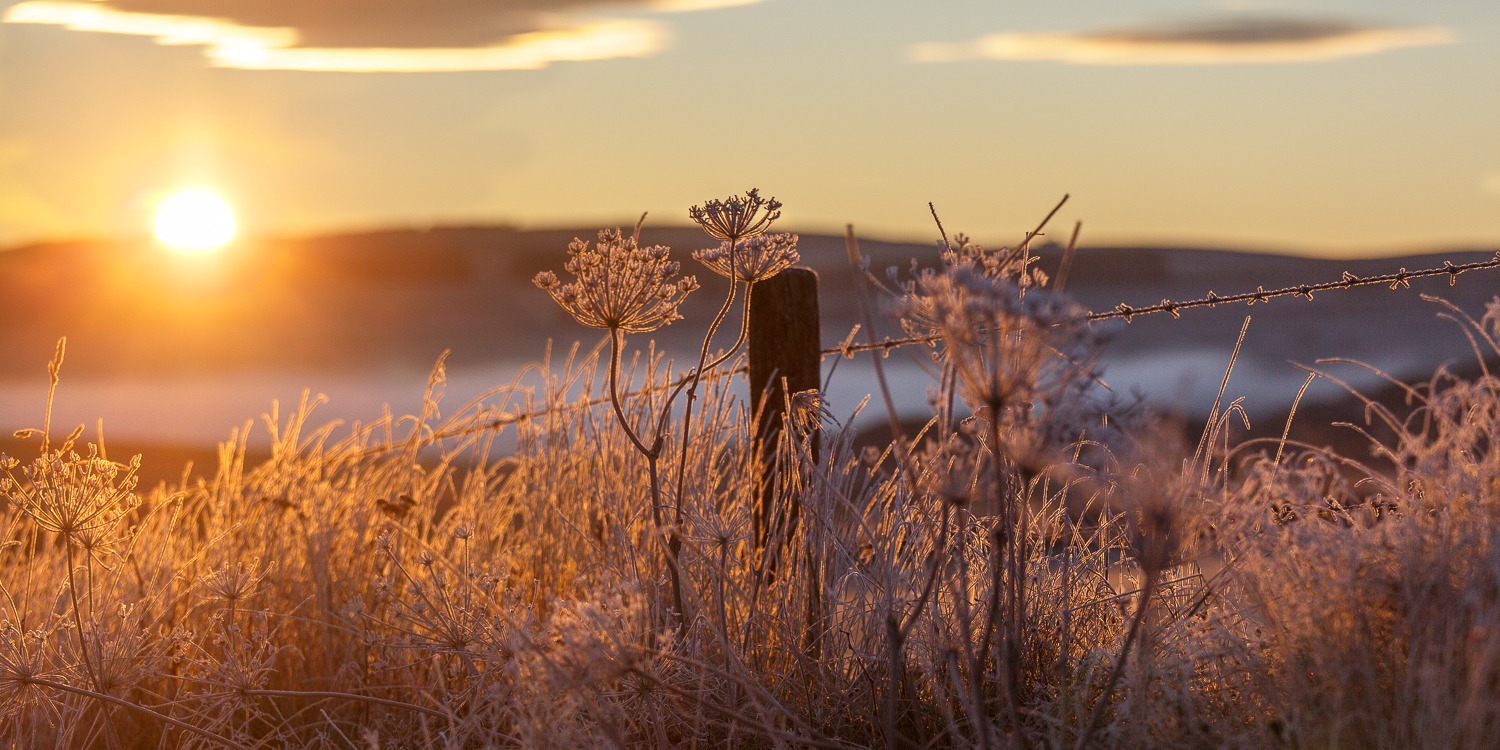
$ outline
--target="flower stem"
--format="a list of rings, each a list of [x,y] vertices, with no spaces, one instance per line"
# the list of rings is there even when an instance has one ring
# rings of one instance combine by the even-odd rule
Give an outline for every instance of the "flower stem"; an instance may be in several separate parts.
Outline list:
[[[612,406],[620,426],[635,447],[645,456],[652,457],[653,451],[644,445],[630,425],[622,409],[619,398],[618,383],[618,373],[620,364],[622,341],[620,332],[616,327],[610,330],[611,336],[610,376],[609,391]],[[653,494],[653,502],[658,501],[657,497]]]
[[[27,677],[24,683],[90,697],[96,700],[121,706],[150,716],[179,729],[196,734],[216,743],[239,750],[250,750],[246,746],[232,740],[163,714],[144,706],[138,705],[103,693],[76,687],[63,683],[36,677]]]
[[[1123,646],[1103,691],[1091,714],[1090,719],[1080,736],[1074,750],[1084,750],[1102,718],[1112,693],[1123,672],[1133,645],[1137,638],[1149,604],[1151,593],[1157,582],[1157,573],[1148,572],[1144,584],[1141,588],[1140,598]]]
[[[1001,528],[1004,543],[1003,566],[1008,578],[1006,608],[1009,621],[1001,645],[1008,711],[1015,735],[1022,749],[1030,748],[1029,737],[1021,719],[1019,689],[1020,633],[1024,604],[1024,581],[1023,538],[1028,529],[1023,519],[1018,526],[1017,515],[1027,512],[1020,502],[1022,491],[1008,467],[1007,453],[1003,447],[1000,418],[1005,403],[998,399],[991,399],[989,404],[990,434],[997,500],[1002,511]],[[992,590],[990,625],[986,629],[983,639],[986,651],[999,599]],[[997,573],[993,578],[992,586],[1001,583]]]
[[[669,548],[674,569],[674,581],[679,560],[682,543],[678,533],[683,518],[682,499],[685,488],[685,479],[688,452],[691,439],[691,423],[696,394],[704,370],[712,340],[734,302],[738,287],[733,272],[735,261],[735,242],[731,239],[730,254],[731,273],[729,294],[710,325],[701,347],[698,365],[691,374],[691,382],[687,389],[687,399],[684,412],[676,491],[674,498],[673,529],[669,534]],[[685,623],[685,614],[682,610],[680,593],[678,589],[677,594],[679,626]],[[748,287],[745,294],[749,297]],[[735,348],[740,344],[737,340]]]
[[[73,611],[81,653],[91,682],[96,688],[101,688],[99,680],[89,658],[79,607],[74,572],[74,560],[71,540],[65,538],[64,543],[67,553],[69,591],[73,606]]]
[[[631,442],[646,459],[649,479],[653,523],[659,535],[663,528],[661,493],[658,463],[661,451],[662,440],[659,428],[652,446],[648,448],[638,437],[626,418],[619,399],[618,377],[622,352],[622,338],[619,329],[611,329],[610,381],[609,386],[611,404],[619,424]],[[673,592],[673,600],[678,630],[682,629],[685,619],[681,587],[680,567],[678,563],[681,543],[674,531],[668,531],[668,547],[671,558],[668,563]]]

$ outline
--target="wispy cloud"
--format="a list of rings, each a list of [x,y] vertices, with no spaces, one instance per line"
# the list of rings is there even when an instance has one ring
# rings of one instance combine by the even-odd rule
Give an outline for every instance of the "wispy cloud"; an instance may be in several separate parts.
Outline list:
[[[910,59],[920,62],[943,62],[978,59],[1035,61],[1039,60],[1098,65],[1188,65],[1310,62],[1373,54],[1397,48],[1451,43],[1457,41],[1451,30],[1435,27],[1405,27],[1363,24],[1339,20],[1243,16],[1176,24],[1078,33],[1058,32],[992,34],[970,42],[917,44],[910,49]]]
[[[652,5],[661,10],[673,12],[685,12],[723,8],[755,4],[763,0],[653,0]]]
[[[761,0],[421,0],[118,0],[31,0],[14,5],[5,15],[5,22],[58,25],[72,30],[147,36],[164,45],[200,45],[214,65],[237,68],[361,72],[423,72],[534,69],[556,62],[651,56],[665,49],[671,37],[666,24],[647,18],[600,18],[583,15],[588,10],[687,12],[754,3]]]
[[[263,47],[221,43],[210,48],[208,54],[216,65],[243,69],[345,72],[441,72],[537,69],[558,61],[582,61],[651,56],[665,49],[670,36],[664,24],[644,19],[627,19],[592,23],[559,30],[529,32],[512,36],[504,44],[469,48],[418,47],[412,48]]]

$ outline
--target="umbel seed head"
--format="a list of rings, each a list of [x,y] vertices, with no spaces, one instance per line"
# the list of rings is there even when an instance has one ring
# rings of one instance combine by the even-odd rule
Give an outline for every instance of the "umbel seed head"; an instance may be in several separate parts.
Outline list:
[[[619,229],[600,231],[596,245],[576,238],[567,249],[571,256],[564,268],[576,277],[574,282],[561,283],[552,271],[541,272],[532,280],[579,322],[586,326],[629,333],[653,331],[678,319],[677,306],[698,286],[694,277],[675,278],[681,265],[669,260],[669,248],[665,246],[640,247],[636,238],[623,236]]]
[[[693,258],[707,266],[716,273],[732,280],[753,283],[770,278],[801,260],[796,246],[799,237],[794,234],[763,234],[748,239],[737,245],[727,240],[722,242],[718,247],[694,251]]]
[[[723,241],[734,242],[766,232],[774,221],[780,217],[781,203],[774,198],[764,199],[759,196],[758,189],[751,189],[742,196],[732,196],[723,200],[711,200],[700,206],[690,207],[690,218],[712,237]]]

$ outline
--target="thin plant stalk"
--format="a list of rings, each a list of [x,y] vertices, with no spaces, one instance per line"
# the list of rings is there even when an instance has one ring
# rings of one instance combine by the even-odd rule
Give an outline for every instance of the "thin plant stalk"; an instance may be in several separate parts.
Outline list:
[[[237,750],[251,750],[245,745],[145,707],[103,693],[37,677],[29,677],[26,682],[34,685],[89,697],[99,701],[124,707],[147,715],[179,729],[196,734],[209,740]]]
[[[886,612],[885,625],[887,646],[888,686],[885,716],[887,750],[897,750],[901,740],[897,730],[898,698],[899,687],[904,680],[900,658],[909,629],[922,614],[931,596],[938,574],[942,567],[941,558],[946,546],[949,504],[943,503],[943,523],[939,532],[939,549],[934,552],[930,571],[917,605],[904,624],[896,616],[890,584],[884,585],[883,606]],[[857,275],[858,295],[865,323],[866,335],[871,346],[872,361],[887,411],[899,472],[905,478],[909,471],[903,430],[885,377],[880,353],[873,348],[876,344],[873,318],[868,300],[862,266],[863,260],[853,226],[849,223],[846,227],[846,249],[851,267]],[[891,552],[888,548],[886,570],[892,569]],[[915,488],[915,483],[908,481],[908,487]]]
[[[652,516],[655,527],[659,532],[663,529],[661,494],[658,464],[663,440],[659,425],[652,446],[648,448],[635,433],[624,413],[619,398],[618,378],[622,351],[621,332],[617,329],[611,329],[611,345],[609,379],[610,401],[618,423],[634,447],[646,458],[651,498]],[[684,622],[684,616],[680,567],[677,563],[677,550],[680,546],[680,540],[674,548],[669,540],[669,548],[672,558],[669,562],[669,573],[672,585],[677,624],[679,630]],[[676,542],[676,534],[669,531],[669,539]],[[666,418],[665,410],[662,419]]]
[[[1001,667],[1004,671],[1008,712],[1015,733],[1023,750],[1030,747],[1029,737],[1021,719],[1019,700],[1019,644],[1024,595],[1024,575],[1018,536],[1027,532],[1023,521],[1018,533],[1017,511],[1024,517],[1026,510],[1019,501],[1021,492],[1014,486],[1003,446],[1000,425],[1000,415],[1003,404],[997,397],[989,401],[990,435],[997,504],[1002,513],[997,541],[1003,542],[996,561],[1005,563],[992,575],[991,617],[982,641],[987,652],[990,634],[1000,602],[999,589],[1001,568],[1009,579],[1005,588],[1006,634],[1001,643]]]
[[[1074,750],[1084,750],[1102,718],[1112,693],[1123,672],[1133,645],[1139,634],[1150,599],[1157,582],[1158,574],[1154,571],[1147,571],[1146,579],[1140,591],[1140,598],[1125,641],[1103,691],[1091,714],[1089,722],[1080,734]]]
[[[88,652],[76,589],[74,570],[74,560],[71,539],[64,537],[64,544],[66,551],[68,570],[68,588],[73,607],[73,612],[81,654],[91,682],[97,689],[101,687],[97,674],[93,667]]]
[[[981,750],[991,749],[990,725],[983,711],[984,703],[981,686],[983,655],[974,649],[972,614],[969,605],[969,594],[968,535],[964,534],[961,539],[956,555],[958,563],[957,575],[959,580],[954,592],[955,606],[964,658],[968,673],[967,686],[968,700],[972,705],[971,721],[974,726]],[[956,667],[954,671],[955,680],[959,677]]]
[[[673,499],[673,524],[668,533],[668,545],[673,567],[674,591],[679,626],[685,625],[686,614],[683,610],[677,568],[680,564],[680,553],[682,545],[680,531],[683,521],[682,499],[685,488],[688,453],[691,441],[691,431],[693,408],[713,337],[733,304],[739,285],[731,272],[729,294],[710,325],[701,347],[698,365],[693,371],[686,392],[678,466],[676,494]],[[730,255],[731,271],[735,268],[735,254],[736,242],[731,240]],[[741,343],[738,339],[733,348],[718,361],[728,358]],[[663,420],[672,407],[670,398],[663,411]],[[748,299],[750,291],[747,283],[746,296],[746,313],[748,318]]]

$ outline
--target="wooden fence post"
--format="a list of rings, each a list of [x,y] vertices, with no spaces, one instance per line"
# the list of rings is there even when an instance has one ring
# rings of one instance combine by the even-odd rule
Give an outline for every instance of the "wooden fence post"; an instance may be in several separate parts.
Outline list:
[[[773,449],[783,427],[787,392],[821,389],[821,337],[816,272],[808,268],[794,267],[753,285],[748,335],[748,373],[752,412],[761,415],[756,431],[758,444]],[[754,537],[756,545],[764,547],[773,520],[770,516],[774,489],[772,481],[776,468],[773,462],[766,461],[754,522]],[[789,517],[783,519],[789,534],[796,521],[798,509],[794,498]]]

